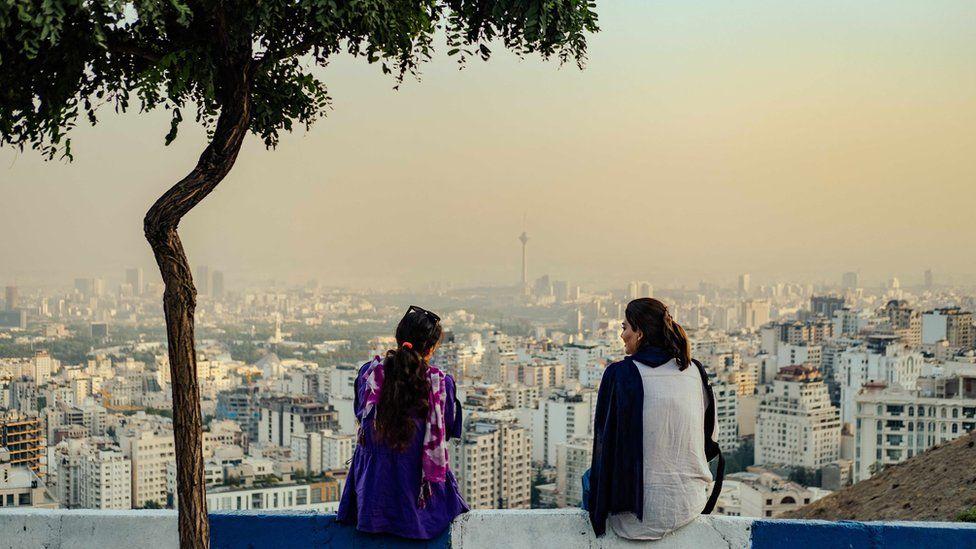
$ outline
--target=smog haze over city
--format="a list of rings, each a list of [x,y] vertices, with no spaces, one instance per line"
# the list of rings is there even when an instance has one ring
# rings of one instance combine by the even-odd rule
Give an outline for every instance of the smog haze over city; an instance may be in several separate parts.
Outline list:
[[[753,521],[786,518],[875,521],[976,521],[976,381],[976,214],[976,1],[659,2],[498,2],[521,10],[513,36],[491,41],[490,59],[449,55],[444,28],[429,20],[437,52],[401,83],[366,56],[324,51],[341,39],[317,28],[340,5],[354,26],[381,5],[413,22],[425,2],[188,2],[136,3],[116,3],[108,42],[72,31],[99,23],[98,3],[49,0],[13,19],[0,1],[0,30],[47,21],[46,5],[66,5],[64,35],[40,30],[51,66],[88,54],[87,72],[107,63],[124,76],[83,96],[104,101],[95,127],[81,120],[70,133],[73,162],[18,148],[34,114],[64,109],[43,100],[50,69],[14,40],[0,40],[0,449],[0,505],[52,509],[178,509],[180,513],[120,514],[120,524],[167,529],[159,548],[228,543],[229,514],[210,527],[207,511],[337,513],[315,536],[344,528],[429,540],[466,521],[475,546],[521,546],[547,528],[572,537],[571,547],[596,547],[599,520],[580,511],[581,504],[640,500],[606,493],[640,484],[611,477],[621,471],[649,471],[642,491],[668,503],[642,516],[668,520],[667,536],[695,522],[720,545],[751,539]],[[180,104],[184,75],[214,109],[202,124],[185,104],[177,140],[164,147],[173,110],[111,112],[115,84]],[[232,5],[263,25],[273,5],[314,28],[244,30],[231,48],[224,9]],[[308,513],[279,528],[263,515],[235,534],[254,547],[273,545],[323,517]],[[538,17],[563,43],[548,60],[532,38]],[[302,119],[324,103],[304,66],[328,86],[332,107],[306,131]],[[77,516],[79,540],[130,531],[86,524],[112,514]],[[577,509],[534,516],[532,535],[523,535],[522,517],[490,509]],[[407,527],[366,524],[400,504]],[[33,535],[50,512],[17,519],[17,536]],[[390,31],[411,46],[424,40],[387,21],[365,33]],[[612,531],[627,533],[625,513],[614,513]],[[600,461],[643,458],[644,469]],[[262,137],[280,130],[278,148],[266,149]],[[446,10],[481,3],[434,1]],[[62,546],[61,524],[45,533]],[[576,10],[569,19],[537,10]],[[386,438],[414,434],[414,446]],[[155,27],[156,7],[170,19]],[[158,30],[166,39],[141,41]]]
[[[525,217],[530,238],[530,270],[536,275],[548,272],[595,288],[646,277],[671,286],[728,281],[748,270],[758,280],[828,281],[851,269],[875,285],[892,276],[919,283],[925,267],[970,284],[976,273],[976,260],[968,252],[976,226],[970,207],[976,198],[976,68],[975,6],[969,1],[928,3],[902,2],[680,3],[613,2],[600,6],[601,32],[591,37],[587,69],[556,68],[531,56],[522,61],[500,49],[489,63],[471,59],[463,70],[441,50],[423,69],[421,82],[408,79],[398,92],[378,68],[338,57],[322,74],[334,99],[333,110],[311,130],[285,135],[277,151],[266,151],[257,138],[247,138],[237,167],[211,197],[182,222],[181,232],[191,260],[251,278],[316,279],[328,285],[397,287],[504,285],[518,281],[519,234]],[[183,124],[181,138],[169,147],[161,146],[169,118],[162,110],[149,116],[104,114],[97,127],[74,130],[74,163],[45,162],[35,153],[0,149],[0,232],[0,275],[7,280],[56,282],[77,275],[117,272],[127,265],[155,267],[142,233],[142,216],[158,195],[190,169],[206,136],[195,124]]]

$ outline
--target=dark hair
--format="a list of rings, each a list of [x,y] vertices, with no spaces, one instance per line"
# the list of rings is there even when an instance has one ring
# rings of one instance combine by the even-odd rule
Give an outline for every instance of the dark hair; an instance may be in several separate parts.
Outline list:
[[[640,348],[651,346],[661,348],[673,355],[681,370],[685,369],[691,362],[690,347],[686,333],[680,325],[674,321],[666,305],[660,301],[652,298],[640,298],[632,301],[626,307],[625,316],[632,329],[642,333]]]
[[[416,429],[415,418],[427,416],[430,386],[426,356],[438,343],[442,334],[440,319],[436,314],[412,305],[397,326],[396,333],[397,348],[387,352],[384,362],[384,378],[374,422],[376,436],[390,447],[402,451],[408,447],[414,438]]]

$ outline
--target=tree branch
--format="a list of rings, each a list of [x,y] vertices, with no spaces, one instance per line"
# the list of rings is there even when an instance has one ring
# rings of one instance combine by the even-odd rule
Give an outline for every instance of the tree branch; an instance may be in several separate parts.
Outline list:
[[[292,45],[282,49],[274,55],[270,55],[267,51],[261,56],[254,59],[255,68],[260,69],[270,64],[276,63],[293,56],[302,55],[313,49],[315,42],[314,38],[307,37]]]
[[[112,33],[107,36],[106,45],[109,52],[113,54],[127,55],[137,57],[155,64],[162,59],[163,55],[147,48],[142,44],[131,42],[119,35]]]

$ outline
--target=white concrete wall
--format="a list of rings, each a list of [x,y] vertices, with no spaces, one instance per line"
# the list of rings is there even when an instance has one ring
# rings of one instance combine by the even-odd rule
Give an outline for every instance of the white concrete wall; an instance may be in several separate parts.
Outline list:
[[[0,549],[30,549],[34,548],[57,549],[130,549],[138,547],[151,547],[155,549],[177,549],[179,545],[176,511],[163,510],[113,511],[77,510],[40,510],[19,508],[0,511]]]
[[[876,549],[887,547],[939,548],[944,547],[976,547],[976,526],[959,523],[875,523],[759,520],[735,517],[703,516],[657,542],[636,542],[618,538],[610,530],[602,539],[594,536],[584,513],[578,510],[494,511],[473,511],[457,519],[449,532],[427,546],[469,549],[491,548],[536,549],[604,549],[634,547],[711,549],[768,548],[790,545],[798,549],[823,545],[861,547]],[[174,511],[139,511],[43,510],[11,508],[0,510],[0,549],[130,549],[134,548],[178,549],[177,516]],[[391,538],[360,537],[348,527],[335,524],[331,515],[281,512],[243,512],[223,515],[214,522],[214,549],[245,547],[330,547],[329,540],[333,540],[332,547],[383,547],[388,549],[410,545]],[[906,536],[914,541],[899,543]]]
[[[162,510],[117,511],[17,509],[0,511],[0,549],[46,548],[51,549],[130,549],[136,547],[151,547],[155,549],[178,549],[177,517],[175,511]],[[595,538],[585,514],[577,510],[539,510],[530,512],[514,510],[510,511],[473,511],[459,518],[453,525],[451,535],[452,547],[470,549],[507,547],[513,549],[539,549],[543,539],[545,547],[572,548],[607,548],[637,546],[642,544],[616,537],[610,529],[603,538]],[[737,548],[749,546],[751,519],[728,517],[703,517],[654,545],[655,549],[723,547]]]
[[[529,512],[516,510],[474,511],[461,516],[454,523],[451,534],[452,548],[475,549],[493,549],[501,547],[512,549],[537,549],[548,547],[564,549],[577,548],[609,548],[646,546],[646,542],[636,542],[617,537],[610,528],[602,538],[595,537],[586,514],[581,511],[572,509],[538,510]],[[743,548],[750,546],[750,530],[753,519],[735,517],[701,516],[692,523],[655,543],[654,549],[691,548]]]

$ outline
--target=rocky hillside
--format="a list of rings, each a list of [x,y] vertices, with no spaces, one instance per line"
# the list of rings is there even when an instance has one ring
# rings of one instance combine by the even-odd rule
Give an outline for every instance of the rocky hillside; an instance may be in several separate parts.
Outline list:
[[[874,477],[858,483],[802,508],[783,515],[782,518],[793,518],[870,521],[875,520],[914,520],[953,521],[961,513],[976,506],[976,430],[955,440],[933,448],[900,464],[890,466]]]

